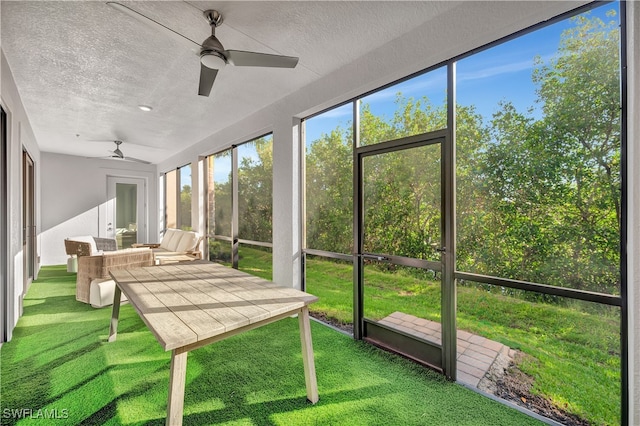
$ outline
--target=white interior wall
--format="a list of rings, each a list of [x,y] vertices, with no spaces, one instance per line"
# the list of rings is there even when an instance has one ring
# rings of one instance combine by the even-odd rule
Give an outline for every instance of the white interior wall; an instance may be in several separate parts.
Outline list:
[[[134,178],[144,178],[147,183],[147,213],[148,235],[157,235],[157,216],[154,212],[158,211],[157,196],[158,191],[155,166],[114,160],[95,159],[50,153],[42,153],[42,204],[47,208],[42,220],[41,239],[42,265],[65,264],[67,258],[64,247],[64,239],[72,236],[87,235],[102,237],[106,236],[105,221],[105,204],[107,200],[107,176]]]
[[[8,285],[8,339],[11,339],[11,332],[21,313],[24,282],[23,269],[22,224],[22,158],[23,150],[27,151],[34,162],[35,172],[35,198],[36,226],[37,230],[41,229],[41,202],[40,169],[41,159],[40,152],[26,112],[22,103],[4,53],[0,51],[0,101],[7,114],[7,127],[8,149],[7,157],[8,193],[7,205],[8,213],[8,225],[6,254],[7,258],[7,270],[0,273],[6,274]],[[37,255],[42,252],[38,244]]]

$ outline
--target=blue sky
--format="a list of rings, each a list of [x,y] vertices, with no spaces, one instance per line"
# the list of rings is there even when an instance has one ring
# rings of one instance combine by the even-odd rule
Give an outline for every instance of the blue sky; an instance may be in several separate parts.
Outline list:
[[[189,165],[182,167],[180,169],[180,184],[181,188],[185,186],[186,185],[192,187],[191,182],[192,182],[191,177],[191,167],[192,166]]]
[[[505,100],[511,101],[519,111],[524,112],[533,107],[533,117],[540,117],[540,105],[536,105],[536,88],[531,79],[535,57],[539,56],[547,63],[557,51],[561,34],[566,29],[572,26],[570,20],[565,20],[462,59],[457,62],[457,103],[461,105],[475,105],[477,112],[483,115],[486,121],[497,111],[499,102]],[[401,92],[406,97],[420,98],[426,95],[435,105],[443,105],[446,101],[446,69],[441,68],[362,98],[363,102],[368,103],[374,114],[392,118],[395,108],[394,101],[397,93]],[[315,117],[306,121],[306,140],[308,144],[338,126],[346,127],[351,125],[352,106],[349,104]],[[601,6],[591,11],[591,16],[597,16],[606,21],[605,13],[612,9],[619,11],[619,2]]]
[[[214,166],[214,180],[219,183],[228,182],[231,169],[231,156],[224,156],[216,159]],[[254,145],[247,143],[238,146],[238,156],[239,160],[237,164],[241,165],[242,158],[250,158],[257,162],[259,158]],[[272,136],[266,136],[265,139],[268,139]]]

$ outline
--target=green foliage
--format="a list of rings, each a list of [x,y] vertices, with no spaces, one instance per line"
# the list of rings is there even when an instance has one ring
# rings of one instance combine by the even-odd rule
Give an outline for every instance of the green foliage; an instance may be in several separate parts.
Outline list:
[[[532,77],[544,115],[535,119],[530,111],[520,112],[510,101],[504,101],[491,119],[485,123],[472,104],[456,106],[457,270],[612,294],[620,294],[620,152],[619,31],[614,21],[607,23],[581,15],[573,20],[574,26],[564,32],[557,55],[547,64],[538,58]],[[365,251],[394,254],[423,259],[439,259],[432,247],[441,245],[440,153],[434,148],[424,147],[406,151],[366,157],[363,166]],[[339,127],[308,144],[306,160],[307,247],[342,253],[353,252],[352,129],[345,130]],[[416,100],[397,94],[396,109],[392,118],[374,115],[368,105],[360,105],[360,144],[369,145],[442,128],[446,126],[446,105],[433,105],[428,98]]]
[[[260,138],[249,143],[256,149],[258,159],[247,157],[240,158],[238,169],[238,191],[239,227],[238,234],[241,239],[263,242],[271,242],[272,216],[272,200],[273,194],[272,185],[273,179],[272,142],[271,138]]]
[[[192,196],[191,185],[184,185],[180,194],[180,225],[181,229],[186,230],[192,230],[191,221],[191,212],[192,208],[191,204]]]
[[[240,154],[242,147],[254,148],[258,157],[243,156],[239,159],[238,170],[238,205],[239,223],[238,236],[242,239],[263,242],[271,242],[273,181],[272,137],[263,137],[247,143],[237,149]],[[227,179],[221,182],[213,182],[209,197],[209,208],[212,229],[208,232],[218,235],[231,236],[232,210],[232,177],[230,173]],[[215,156],[213,166],[228,161],[228,168],[230,168],[231,157],[229,151]]]
[[[344,253],[351,253],[353,245],[352,223],[353,219],[352,175],[353,161],[352,134],[350,130],[344,130],[338,127],[329,134],[324,134],[309,146],[306,157],[306,208],[307,246],[328,251]]]
[[[208,199],[209,222],[209,228],[208,233],[213,234],[231,237],[232,211],[232,171],[223,181],[210,180]],[[215,172],[215,168],[225,165],[230,170],[232,169],[230,150],[213,156],[210,165],[212,173]]]
[[[216,240],[213,238],[209,238],[209,259],[216,262],[221,263],[227,266],[230,266],[232,261],[231,256],[232,256],[231,249],[231,243],[227,241],[220,240]]]
[[[458,187],[472,195],[458,198],[463,213],[467,202],[477,203],[477,215],[459,216],[458,268],[486,274],[612,294],[620,293],[620,122],[618,28],[613,22],[606,25],[598,19],[582,15],[573,19],[575,26],[565,31],[556,57],[546,66],[540,59],[532,77],[538,88],[538,102],[542,104],[543,117],[538,120],[520,112],[509,102],[503,102],[488,127],[490,134],[479,154],[483,167],[477,172],[484,182],[476,187],[476,182],[459,179]],[[481,228],[482,241],[469,237],[465,232],[475,235],[466,220]],[[459,147],[466,141],[458,139]],[[466,165],[462,159],[458,164]]]
[[[543,115],[535,116],[532,111],[519,111],[511,101],[502,101],[493,117],[482,117],[473,105],[456,105],[456,266],[458,270],[611,294],[620,294],[620,255],[621,217],[619,35],[617,24],[581,14],[562,35],[556,56],[548,63],[538,58],[532,77]],[[619,423],[620,380],[619,313],[597,305],[586,307],[564,299],[491,286],[459,282],[458,327],[516,347],[533,357],[521,367],[536,378],[534,391],[596,424]],[[440,188],[441,154],[433,146],[368,157],[364,160],[365,250],[423,259],[438,259],[432,248],[439,245],[442,234]],[[306,144],[306,247],[347,254],[353,251],[353,132],[351,124],[331,130]],[[367,269],[366,314],[377,319],[397,310],[436,320],[439,314],[439,287],[422,275],[395,268],[375,270]],[[367,105],[361,105],[359,143],[370,145],[446,127],[446,108],[425,98],[417,100],[397,94],[393,117],[376,116]],[[313,308],[345,324],[353,321],[352,266],[315,260],[307,263],[307,288],[322,298]],[[247,163],[247,185],[258,188],[266,169]]]

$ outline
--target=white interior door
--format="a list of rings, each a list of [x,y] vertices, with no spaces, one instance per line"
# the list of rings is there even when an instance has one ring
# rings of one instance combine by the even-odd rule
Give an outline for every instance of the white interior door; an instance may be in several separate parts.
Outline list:
[[[104,224],[106,237],[115,238],[118,244],[118,249],[129,248],[134,242],[147,242],[147,199],[146,180],[142,178],[134,178],[107,176],[107,183],[108,188],[107,193],[106,214]]]

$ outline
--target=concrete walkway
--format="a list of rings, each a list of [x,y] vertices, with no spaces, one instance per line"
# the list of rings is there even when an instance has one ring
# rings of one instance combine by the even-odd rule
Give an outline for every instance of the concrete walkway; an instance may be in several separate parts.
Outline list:
[[[496,369],[503,369],[514,356],[514,351],[501,343],[461,330],[457,330],[457,380],[472,387],[479,387],[483,378],[488,379]],[[434,343],[441,344],[441,323],[420,318],[400,312],[395,312],[379,321],[381,323],[409,334]]]

